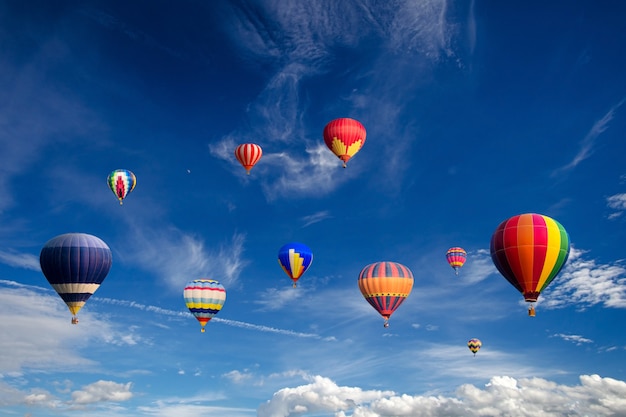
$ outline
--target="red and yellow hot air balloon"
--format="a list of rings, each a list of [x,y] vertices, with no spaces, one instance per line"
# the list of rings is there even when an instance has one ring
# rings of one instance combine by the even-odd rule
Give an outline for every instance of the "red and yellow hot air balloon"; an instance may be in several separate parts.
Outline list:
[[[359,121],[349,118],[338,118],[328,123],[325,127],[323,133],[324,141],[327,146],[337,157],[343,161],[343,166],[345,169],[348,160],[356,154],[362,147],[366,139],[366,131],[364,127]]]
[[[252,143],[245,143],[240,145],[236,148],[234,153],[237,159],[245,169],[247,174],[249,175],[252,168],[260,159],[262,156],[262,149],[259,145]]]
[[[492,235],[490,247],[491,257],[497,269],[524,297],[526,301],[530,303],[529,316],[535,316],[535,310],[532,303],[536,302],[541,292],[545,289],[561,270],[568,258],[570,247],[568,234],[561,224],[548,216],[531,213],[514,216],[502,222]]]
[[[399,263],[385,261],[370,264],[363,268],[359,274],[358,283],[359,288],[362,294],[367,301],[384,319],[384,327],[388,327],[388,322],[390,317],[409,295],[413,287],[414,279],[412,272],[409,268]]]
[[[455,270],[455,274],[458,275],[458,271],[464,264],[466,260],[467,254],[463,248],[459,247],[453,247],[447,250],[446,257],[448,262],[451,267]]]

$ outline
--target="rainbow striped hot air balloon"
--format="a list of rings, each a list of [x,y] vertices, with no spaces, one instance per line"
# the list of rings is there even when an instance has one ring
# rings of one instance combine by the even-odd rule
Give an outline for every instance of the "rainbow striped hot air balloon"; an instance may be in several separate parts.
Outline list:
[[[201,325],[201,332],[205,332],[205,326],[222,308],[226,299],[226,293],[225,289],[218,281],[209,279],[197,279],[187,283],[184,289],[183,295],[186,305],[189,310],[195,317]]]
[[[414,279],[412,272],[409,268],[401,264],[394,262],[383,261],[370,264],[364,267],[359,274],[358,283],[359,289],[366,300],[384,319],[384,327],[388,327],[390,317],[409,295],[413,287]]]
[[[458,275],[458,270],[464,265],[467,256],[466,252],[463,248],[459,247],[453,247],[447,250],[446,257],[449,264],[454,270],[456,275]]]
[[[514,216],[502,222],[492,235],[490,247],[491,257],[498,271],[523,295],[525,300],[530,303],[529,315],[534,317],[535,311],[532,303],[536,302],[540,294],[552,281],[557,275],[565,264],[569,254],[570,247],[568,234],[560,223],[548,216],[531,213]]]
[[[135,188],[136,184],[136,177],[134,173],[126,169],[117,169],[110,173],[107,179],[107,183],[112,192],[115,194],[119,201],[119,204],[122,205],[124,200],[131,191]]]
[[[97,237],[92,235],[81,233],[67,233],[53,238],[44,245],[40,253],[40,264],[42,272],[52,287],[67,305],[72,315],[72,324],[78,324],[77,314],[91,296],[100,286],[106,277],[112,265],[112,253],[107,244]]]
[[[473,338],[468,341],[467,345],[470,351],[476,356],[476,354],[480,349],[482,347],[482,343],[479,339],[475,338]]]
[[[252,168],[260,159],[262,156],[262,149],[259,145],[252,143],[247,143],[237,146],[234,153],[237,159],[240,163],[245,169],[247,174],[249,175]]]
[[[343,161],[343,167],[346,168],[347,161],[356,154],[361,148],[365,142],[366,138],[366,131],[364,127],[359,121],[349,118],[338,118],[328,123],[325,127],[323,133],[324,141],[327,146],[339,159]]]
[[[279,250],[278,255],[278,261],[280,266],[293,282],[294,289],[298,280],[311,265],[313,257],[311,249],[307,246],[301,243],[295,242],[284,244]]]

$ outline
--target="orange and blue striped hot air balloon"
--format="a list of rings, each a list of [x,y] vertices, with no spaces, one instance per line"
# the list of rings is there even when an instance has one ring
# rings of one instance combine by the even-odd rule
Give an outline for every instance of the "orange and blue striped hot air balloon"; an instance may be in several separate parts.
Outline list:
[[[119,201],[119,204],[122,205],[124,200],[131,191],[135,188],[136,184],[136,177],[134,173],[126,169],[117,169],[110,173],[107,179],[107,183],[112,192],[115,194]]]
[[[237,159],[240,163],[245,169],[247,174],[249,175],[252,168],[262,157],[262,149],[259,145],[252,143],[246,143],[238,146],[237,147],[234,152]]]
[[[491,257],[498,271],[523,295],[525,300],[530,303],[529,315],[534,317],[535,311],[532,303],[536,302],[540,294],[551,282],[557,275],[565,264],[569,254],[570,247],[568,234],[560,223],[548,216],[531,213],[514,216],[502,222],[492,235],[490,247]]]
[[[363,125],[357,120],[349,118],[338,118],[328,123],[325,127],[323,133],[324,141],[327,146],[337,157],[343,161],[343,167],[346,168],[347,161],[356,154],[362,147],[366,139],[366,131]]]
[[[370,264],[363,268],[359,274],[358,283],[359,288],[362,294],[367,301],[385,320],[384,327],[388,327],[388,322],[390,317],[409,295],[413,287],[414,279],[412,272],[409,268],[401,264],[394,262],[383,261]]]
[[[224,287],[217,280],[207,279],[197,279],[187,283],[183,291],[183,295],[186,305],[189,310],[195,317],[201,325],[201,332],[205,332],[205,326],[222,308],[226,299],[226,292]]]
[[[476,356],[476,354],[480,349],[482,347],[482,343],[479,339],[475,338],[473,338],[468,341],[467,345],[470,351]]]
[[[463,248],[459,247],[453,247],[447,250],[446,257],[448,262],[451,267],[455,270],[455,274],[458,275],[458,271],[464,264],[466,260],[467,254]]]

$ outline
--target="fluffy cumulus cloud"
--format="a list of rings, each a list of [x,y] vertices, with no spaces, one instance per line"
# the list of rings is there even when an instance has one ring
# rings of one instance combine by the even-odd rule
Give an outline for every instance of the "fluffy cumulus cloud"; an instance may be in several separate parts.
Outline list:
[[[550,308],[560,308],[574,303],[582,309],[595,305],[601,305],[612,308],[626,308],[626,268],[619,264],[599,264],[594,260],[584,259],[582,250],[571,249],[570,254],[566,268],[557,279],[556,285],[549,287],[543,306]]]
[[[359,388],[343,387],[326,378],[319,376],[313,377],[309,384],[293,388],[284,388],[275,393],[272,399],[261,405],[258,410],[258,417],[295,417],[310,413],[331,412],[337,417],[381,417],[404,416],[420,417],[489,416],[525,417],[596,416],[626,415],[626,382],[595,375],[581,375],[579,385],[562,385],[541,378],[517,379],[505,376],[493,378],[482,388],[469,384],[459,387],[454,396],[427,396],[397,395],[390,391],[363,390]]]
[[[130,382],[125,384],[101,380],[86,386],[81,389],[72,393],[72,399],[75,404],[91,404],[106,401],[119,402],[128,400],[133,396],[130,390],[131,386]]]

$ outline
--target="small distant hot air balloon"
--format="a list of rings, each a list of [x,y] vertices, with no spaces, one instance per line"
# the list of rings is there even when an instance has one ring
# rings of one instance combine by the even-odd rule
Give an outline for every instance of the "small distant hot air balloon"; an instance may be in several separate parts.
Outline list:
[[[205,332],[205,326],[222,308],[226,299],[226,293],[225,289],[218,281],[209,279],[197,279],[187,283],[184,289],[183,294],[186,305],[189,310],[195,317],[201,325],[201,332]]]
[[[492,235],[490,247],[491,257],[497,269],[524,297],[526,301],[530,303],[529,316],[535,316],[535,310],[533,306],[540,294],[558,274],[567,261],[570,248],[568,234],[560,223],[548,216],[531,213],[514,216],[502,222]]]
[[[447,260],[450,265],[454,270],[456,275],[458,275],[458,271],[464,264],[466,260],[466,256],[467,256],[466,252],[463,248],[459,247],[453,247],[448,250],[446,254]]]
[[[292,242],[284,245],[279,249],[278,256],[278,261],[280,266],[293,282],[293,286],[295,289],[297,281],[311,265],[313,257],[311,249],[302,243]]]
[[[412,272],[408,267],[398,263],[385,261],[373,263],[363,268],[359,274],[358,283],[359,288],[362,294],[367,301],[384,319],[384,327],[388,327],[388,322],[391,316],[409,295],[413,287],[414,279]]]
[[[40,253],[40,264],[42,272],[52,287],[59,295],[67,305],[72,315],[72,324],[78,324],[77,313],[91,296],[99,287],[109,272],[112,262],[112,256],[110,248],[99,238],[88,234],[80,233],[69,233],[54,237],[45,244]]]
[[[473,338],[468,341],[467,345],[470,351],[476,356],[476,354],[480,349],[482,345],[482,343],[479,339]]]
[[[347,161],[356,154],[362,147],[366,139],[366,131],[364,127],[359,121],[349,118],[338,118],[328,123],[325,127],[323,133],[324,141],[327,146],[337,157],[343,161],[343,167],[346,168]]]
[[[122,205],[124,200],[131,191],[135,188],[136,182],[136,177],[134,173],[128,170],[124,169],[118,169],[111,172],[108,177],[107,182],[109,187],[119,200],[119,204]]]
[[[252,168],[260,159],[262,156],[262,149],[259,145],[252,143],[247,143],[238,145],[234,153],[237,159],[245,169],[247,174],[249,175]]]

